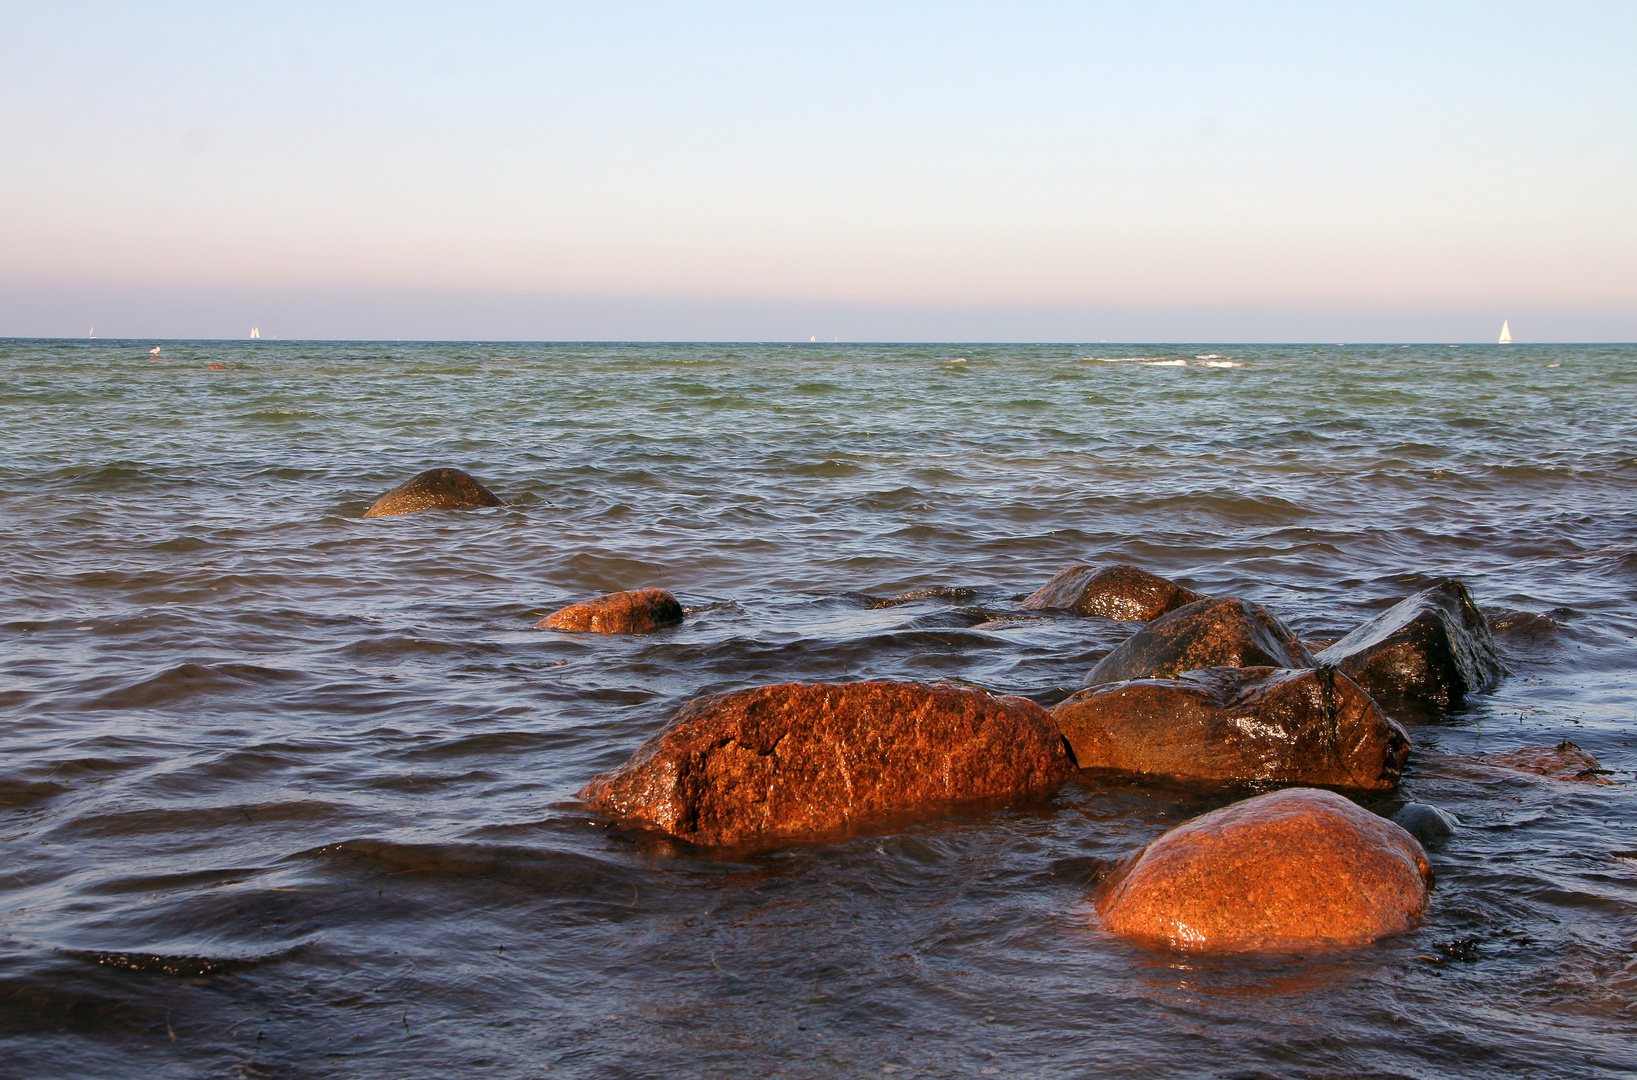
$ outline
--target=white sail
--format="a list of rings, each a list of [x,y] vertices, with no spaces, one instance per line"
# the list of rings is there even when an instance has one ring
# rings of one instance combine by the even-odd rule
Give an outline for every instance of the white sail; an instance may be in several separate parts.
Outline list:
[[[258,327],[252,326],[250,333],[250,338],[259,340],[261,336]]]
[[[1500,332],[1498,343],[1503,344],[1508,344],[1512,342],[1512,338],[1509,329],[1509,320],[1503,320],[1503,325]]]

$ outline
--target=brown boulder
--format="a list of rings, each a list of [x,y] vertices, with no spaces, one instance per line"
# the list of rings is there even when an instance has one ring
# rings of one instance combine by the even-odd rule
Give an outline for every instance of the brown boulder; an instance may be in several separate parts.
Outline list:
[[[741,844],[836,833],[885,815],[928,810],[975,799],[1033,794],[1049,790],[1073,774],[1073,765],[1047,712],[1033,702],[965,687],[904,682],[864,682],[849,684],[782,684],[707,696],[688,703],[622,767],[591,780],[580,797],[624,823],[659,830],[700,845]]]
[[[1361,625],[1317,655],[1320,663],[1337,665],[1380,702],[1390,707],[1405,705],[1425,709],[1459,708],[1468,693],[1488,690],[1506,674],[1487,624],[1462,583],[1446,578]]]
[[[1241,781],[1311,785],[1375,792],[1395,789],[1410,747],[1408,736],[1351,680],[1334,669],[1292,670],[1260,667],[1200,669],[1172,679],[1146,679],[1101,685],[1077,692],[1050,711],[1081,768],[1098,768],[1192,780]]]
[[[1563,781],[1577,781],[1608,785],[1615,782],[1602,778],[1610,772],[1601,768],[1594,756],[1566,740],[1552,747],[1524,747],[1502,752],[1481,754],[1471,760],[1480,765],[1503,767],[1536,774]]]
[[[659,587],[603,595],[562,608],[536,623],[539,628],[607,633],[644,633],[682,620],[685,612],[672,593]]]
[[[1215,667],[1247,667],[1308,668],[1316,665],[1312,655],[1280,620],[1259,606],[1240,599],[1201,598],[1148,623],[1095,665],[1085,680],[1088,685],[1140,679],[1169,677],[1191,670]]]
[[[1122,621],[1148,621],[1200,599],[1200,595],[1135,566],[1118,564],[1099,568],[1089,564],[1077,564],[1060,571],[1020,604],[1023,609],[1063,609],[1082,615],[1093,615]]]
[[[1225,952],[1277,951],[1365,944],[1410,929],[1426,909],[1433,874],[1422,846],[1401,828],[1331,792],[1292,788],[1249,799],[1197,817],[1159,837],[1126,863],[1101,888],[1095,905],[1106,929],[1118,935],[1179,950]]]
[[[456,469],[439,468],[426,471],[380,496],[365,512],[364,517],[394,516],[432,509],[460,510],[504,505],[503,501],[466,472]]]

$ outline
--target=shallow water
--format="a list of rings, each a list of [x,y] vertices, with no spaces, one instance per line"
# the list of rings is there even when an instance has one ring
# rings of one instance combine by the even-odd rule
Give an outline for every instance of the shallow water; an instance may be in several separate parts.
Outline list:
[[[168,342],[0,342],[0,534],[7,586],[0,596],[0,1074],[19,1077],[828,1076],[838,1075],[1388,1077],[1629,1075],[1637,1057],[1637,347],[594,345]],[[573,799],[697,693],[787,680],[956,679],[1054,702],[1132,627],[1096,619],[1018,617],[1017,599],[1071,561],[1119,561],[1268,605],[1307,637],[1333,637],[1442,574],[1462,578],[1483,607],[1550,613],[1556,629],[1500,639],[1512,677],[1456,714],[1417,726],[1402,794],[1450,809],[1465,826],[1432,854],[1438,881],[1426,926],[1364,950],[1232,961],[1147,952],[1104,936],[1088,916],[1087,887],[1112,860],[1232,795],[1158,784],[1077,782],[1039,803],[971,808],[834,842],[718,855],[606,828]],[[538,631],[533,622],[574,598],[647,584],[669,586],[692,611],[682,627],[635,639]],[[418,470],[465,467],[508,501],[499,509],[362,520],[368,502]],[[1460,756],[1569,738],[1598,757],[1617,786],[1570,783],[1466,764]],[[970,587],[972,595],[869,608],[867,598],[930,586]]]

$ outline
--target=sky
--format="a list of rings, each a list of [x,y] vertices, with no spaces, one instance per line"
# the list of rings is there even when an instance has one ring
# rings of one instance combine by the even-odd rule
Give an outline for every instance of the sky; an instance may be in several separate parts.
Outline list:
[[[513,3],[0,3],[0,336],[205,337],[414,338],[509,340],[1492,341],[1506,318],[1517,341],[1637,341],[1637,3],[1255,3]]]

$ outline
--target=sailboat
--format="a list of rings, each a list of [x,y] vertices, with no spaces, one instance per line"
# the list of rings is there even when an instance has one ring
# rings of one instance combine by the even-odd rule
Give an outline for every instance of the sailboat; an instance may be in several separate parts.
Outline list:
[[[258,341],[261,337],[258,326],[252,326],[250,333],[250,338]]]
[[[1498,341],[1499,344],[1508,344],[1512,343],[1512,338],[1509,329],[1509,321],[1503,319],[1503,325],[1501,329]]]

